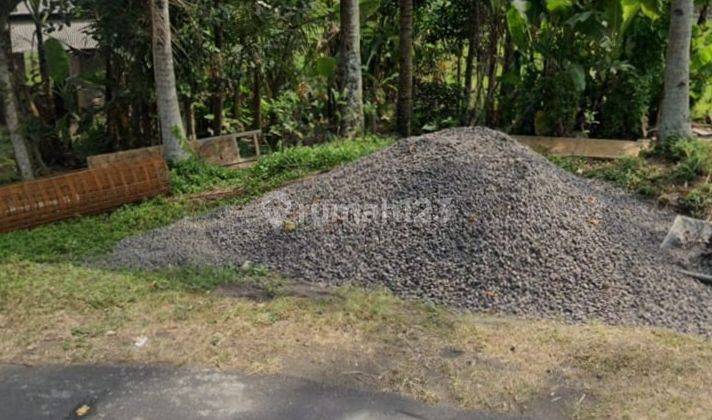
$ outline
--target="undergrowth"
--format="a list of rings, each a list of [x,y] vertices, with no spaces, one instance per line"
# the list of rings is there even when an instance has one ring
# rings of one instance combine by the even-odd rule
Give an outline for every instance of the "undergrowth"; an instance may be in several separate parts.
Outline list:
[[[195,160],[184,162],[172,168],[171,175],[173,196],[169,197],[160,197],[136,204],[126,205],[112,212],[96,216],[89,216],[43,226],[30,230],[18,231],[0,235],[0,261],[23,259],[42,262],[77,260],[90,256],[106,253],[120,240],[128,236],[166,225],[182,217],[198,214],[220,205],[245,203],[256,196],[309,173],[327,170],[339,165],[353,161],[363,156],[385,147],[392,142],[388,139],[371,136],[360,139],[336,141],[312,147],[294,147],[263,157],[254,167],[238,170],[233,170],[214,166]],[[224,199],[211,200],[191,199],[198,193],[221,189],[238,191]]]
[[[657,145],[640,157],[628,157],[610,161],[604,161],[582,158],[560,157],[548,157],[552,162],[566,170],[585,177],[604,180],[641,195],[658,200],[662,204],[671,206],[681,213],[700,218],[712,218],[712,186],[709,181],[712,174],[712,144],[694,139],[673,139]]]

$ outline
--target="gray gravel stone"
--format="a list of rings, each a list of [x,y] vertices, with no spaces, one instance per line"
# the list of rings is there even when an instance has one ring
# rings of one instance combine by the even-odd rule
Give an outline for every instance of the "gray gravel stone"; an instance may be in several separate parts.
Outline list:
[[[153,269],[166,266],[262,264],[283,274],[318,283],[386,286],[400,296],[427,300],[465,308],[572,321],[598,320],[614,324],[651,325],[707,335],[712,332],[712,288],[677,273],[659,253],[659,246],[675,216],[610,186],[576,177],[550,164],[547,160],[499,132],[482,128],[459,128],[407,139],[354,163],[270,193],[244,207],[226,207],[199,218],[182,220],[171,226],[121,241],[111,257],[112,265]]]

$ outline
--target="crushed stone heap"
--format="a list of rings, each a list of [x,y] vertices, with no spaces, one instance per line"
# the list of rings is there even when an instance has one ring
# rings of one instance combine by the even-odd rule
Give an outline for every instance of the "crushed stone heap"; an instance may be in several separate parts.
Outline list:
[[[185,220],[119,243],[110,258],[114,266],[150,269],[171,266],[260,264],[284,275],[318,283],[385,286],[399,295],[472,309],[574,321],[597,320],[615,324],[652,325],[708,335],[712,330],[712,288],[679,273],[666,261],[658,249],[675,215],[658,209],[615,188],[572,176],[502,133],[482,128],[458,128],[407,139],[357,162],[277,190],[243,207],[226,207],[199,218]]]

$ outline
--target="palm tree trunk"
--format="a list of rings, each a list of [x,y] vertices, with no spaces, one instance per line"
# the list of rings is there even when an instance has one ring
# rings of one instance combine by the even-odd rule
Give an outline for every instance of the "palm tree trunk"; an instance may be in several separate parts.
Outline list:
[[[10,36],[7,16],[3,11],[0,21],[0,95],[2,93],[5,117],[12,145],[14,150],[15,160],[21,176],[23,180],[29,180],[34,178],[34,175],[30,158],[26,143],[20,129],[18,106],[10,75],[11,73],[11,53]]]
[[[46,12],[42,9],[43,3],[37,0],[25,0],[24,4],[31,13],[35,30],[35,34],[37,47],[39,70],[42,88],[46,101],[45,105],[47,109],[48,118],[51,123],[55,123],[56,113],[51,80],[44,42],[43,22],[45,18],[43,15]]]
[[[399,83],[397,107],[397,130],[400,135],[404,137],[410,136],[412,128],[413,88],[413,0],[399,0],[400,6],[400,15],[399,58],[400,62],[399,69]]]
[[[214,26],[214,41],[217,51],[215,55],[212,71],[213,81],[213,90],[211,101],[211,111],[214,117],[212,124],[213,131],[213,135],[218,136],[222,134],[225,88],[223,78],[223,61],[222,56],[224,33],[223,25],[219,23]],[[214,8],[220,8],[220,0],[214,0]]]
[[[470,107],[472,91],[473,70],[478,46],[479,28],[479,7],[476,1],[473,6],[474,8],[471,18],[470,32],[468,40],[468,50],[466,58],[463,93],[462,98],[463,96],[461,123],[470,125]]]
[[[456,85],[459,86],[461,85],[462,71],[462,64],[463,46],[461,42],[458,42],[457,48],[456,59]]]
[[[341,0],[340,17],[341,32],[340,53],[340,78],[341,88],[345,95],[341,115],[341,134],[346,137],[352,138],[362,133],[364,126],[363,101],[363,87],[360,50],[360,16],[358,0]]]
[[[661,114],[658,126],[658,136],[661,141],[673,137],[688,137],[692,135],[690,119],[689,75],[691,34],[694,8],[693,0],[671,0],[671,13],[666,60],[663,100],[661,106]]]
[[[491,18],[489,48],[488,56],[487,85],[487,90],[485,102],[485,121],[488,126],[493,126],[494,123],[495,93],[497,85],[497,69],[499,58],[498,52],[500,39],[499,17],[497,15],[496,11],[493,11]]]
[[[151,4],[153,60],[157,104],[161,130],[161,136],[164,147],[164,157],[170,162],[178,162],[186,159],[190,156],[186,149],[186,140],[179,107],[174,70],[173,61],[168,0],[149,0]]]
[[[262,129],[261,97],[262,83],[262,68],[261,59],[257,53],[254,55],[253,82],[251,104],[253,116],[253,129]]]
[[[192,99],[187,97],[183,101],[183,109],[182,113],[185,118],[185,125],[187,139],[191,141],[197,140],[196,128],[195,109]]]

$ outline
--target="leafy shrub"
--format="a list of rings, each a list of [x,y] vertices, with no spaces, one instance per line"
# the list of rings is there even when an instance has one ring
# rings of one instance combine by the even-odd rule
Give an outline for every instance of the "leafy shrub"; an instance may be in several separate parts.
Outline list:
[[[659,190],[659,185],[663,178],[663,174],[653,166],[649,165],[643,158],[637,158],[627,157],[618,159],[596,167],[595,167],[585,175],[594,178],[606,180],[620,186],[646,196],[654,196]]]
[[[384,147],[391,143],[390,139],[374,136],[367,136],[361,139],[341,141],[336,141],[311,147],[295,147],[276,152],[261,160],[250,170],[254,176],[264,179],[282,176],[293,171],[306,172],[321,171],[359,158]]]
[[[419,82],[416,87],[417,93],[414,97],[413,112],[413,127],[419,132],[430,132],[458,125],[459,119],[460,106],[462,99],[462,89],[459,85],[439,82]]]
[[[264,100],[263,105],[264,111],[270,122],[268,136],[271,144],[281,147],[306,144],[307,140],[311,143],[321,141],[327,137],[330,127],[330,113],[334,111],[337,121],[339,116],[337,112],[342,102],[340,93],[335,90],[330,91],[326,88],[315,83],[314,86],[306,81],[301,83],[293,90],[288,90],[281,93],[276,98]]]
[[[623,73],[614,81],[606,97],[601,109],[598,128],[595,133],[596,138],[637,139],[643,136],[642,124],[643,118],[647,115],[651,100],[650,80],[634,70],[630,70]]]
[[[678,203],[682,211],[690,214],[695,217],[702,218],[709,218],[712,214],[712,184],[706,182],[689,191],[686,195],[681,198]]]
[[[704,120],[712,120],[712,77],[712,21],[707,21],[704,26],[694,26],[693,30],[691,62],[691,82],[690,86],[693,105],[692,110],[693,118]]]
[[[578,113],[581,94],[569,74],[564,72],[560,72],[550,76],[545,75],[540,78],[534,88],[538,93],[541,102],[536,114],[535,131],[536,135],[547,135],[564,136],[569,135],[575,130],[576,117]]]
[[[712,174],[712,147],[709,143],[693,139],[683,139],[673,143],[670,148],[671,156],[677,163],[672,175],[676,180],[683,181],[693,181],[699,176]]]
[[[506,106],[504,114],[506,120],[514,120],[513,131],[521,133],[531,133],[544,136],[562,136],[571,135],[575,128],[579,107],[582,97],[582,92],[569,71],[554,71],[549,74],[541,74],[535,70],[528,70],[518,85],[516,97],[513,102],[513,107]]]
[[[197,158],[191,158],[183,162],[173,165],[171,169],[171,179],[172,191],[177,194],[184,194],[193,193],[206,190],[216,186],[238,180],[242,177],[242,172],[232,170],[218,166],[209,164]]]

